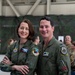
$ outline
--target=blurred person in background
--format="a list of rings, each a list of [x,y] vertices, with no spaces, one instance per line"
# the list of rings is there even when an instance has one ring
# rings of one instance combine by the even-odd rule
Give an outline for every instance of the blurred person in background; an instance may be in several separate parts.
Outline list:
[[[32,39],[33,43],[36,45],[38,45],[40,42],[40,38],[38,34],[36,33],[35,33]]]
[[[73,45],[71,51],[70,57],[71,61],[71,75],[75,75],[75,41],[72,42]]]
[[[70,57],[71,63],[71,75],[75,75],[75,42],[72,42],[72,39],[70,35],[66,35],[65,38],[65,43],[67,47]]]
[[[73,46],[71,36],[70,35],[66,35],[65,38],[65,44],[67,47],[69,53],[71,53],[71,49],[73,49],[71,47]]]
[[[8,40],[8,47],[10,47],[10,45],[11,45],[16,41],[12,38]]]
[[[32,41],[36,47],[37,45],[38,49],[40,45],[40,38],[38,34],[36,33],[35,33],[32,39]],[[35,70],[35,75],[37,75],[36,72],[37,66]],[[39,50],[39,52],[40,52],[40,51]]]

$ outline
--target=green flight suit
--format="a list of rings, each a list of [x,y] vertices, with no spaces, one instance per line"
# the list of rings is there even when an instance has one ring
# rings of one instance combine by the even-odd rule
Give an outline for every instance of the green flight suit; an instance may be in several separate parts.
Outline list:
[[[43,42],[41,47],[40,50],[41,48],[40,52],[41,50],[39,57],[39,59],[37,67],[37,75],[71,75],[71,65],[69,55],[67,51],[67,50],[66,46],[62,43],[58,42],[59,41],[55,39],[55,37],[52,38],[52,39],[46,47],[44,48],[43,44],[45,43]]]
[[[11,75],[24,75],[20,72],[15,70],[12,70],[11,66],[14,65],[27,65],[29,68],[29,73],[25,75],[34,75],[34,70],[35,70],[38,58],[39,52],[38,48],[29,40],[23,45],[23,46],[20,50],[19,47],[19,42],[14,43],[11,47],[10,45],[10,48],[9,48],[7,53],[6,54],[7,57],[11,60],[13,64],[9,65],[4,65],[6,64],[3,65],[1,65],[0,64],[1,68],[2,71],[11,72]]]

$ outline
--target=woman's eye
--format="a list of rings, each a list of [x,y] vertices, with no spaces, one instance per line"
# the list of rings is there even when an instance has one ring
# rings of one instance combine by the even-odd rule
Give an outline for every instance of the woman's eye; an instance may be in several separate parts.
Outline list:
[[[29,30],[29,28],[26,28],[26,30]]]

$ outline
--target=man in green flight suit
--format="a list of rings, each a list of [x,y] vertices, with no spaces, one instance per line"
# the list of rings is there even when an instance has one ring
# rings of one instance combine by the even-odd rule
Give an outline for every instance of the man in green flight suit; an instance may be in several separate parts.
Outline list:
[[[40,19],[40,23],[39,30],[41,35],[43,39],[43,42],[41,44],[40,53],[38,62],[37,71],[37,75],[71,75],[71,67],[69,55],[67,51],[67,50],[66,46],[62,43],[58,42],[58,39],[57,41],[53,34],[54,30],[54,26],[53,22],[50,17],[46,16],[44,16],[44,17]]]

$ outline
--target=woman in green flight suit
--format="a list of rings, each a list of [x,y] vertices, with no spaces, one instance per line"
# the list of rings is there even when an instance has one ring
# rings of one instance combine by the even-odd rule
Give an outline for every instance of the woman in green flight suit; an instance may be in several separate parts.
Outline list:
[[[17,33],[19,37],[19,41],[18,41],[12,45],[11,45],[7,51],[8,51],[5,56],[1,63],[0,62],[0,67],[2,71],[9,72],[11,72],[11,75],[34,75],[34,70],[35,70],[38,58],[39,52],[38,48],[34,45],[32,41],[31,41],[34,34],[34,30],[32,24],[28,19],[24,19],[19,25],[17,29]]]

